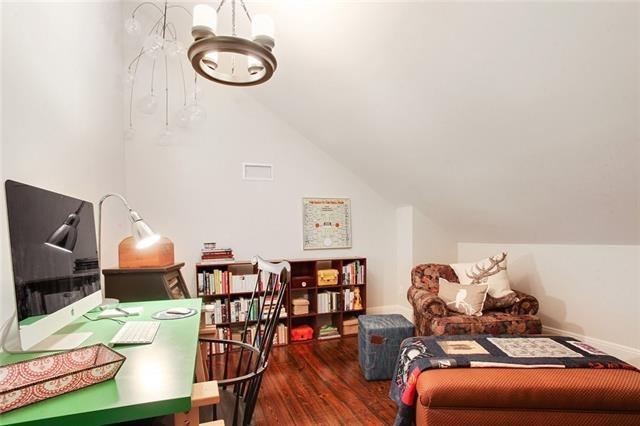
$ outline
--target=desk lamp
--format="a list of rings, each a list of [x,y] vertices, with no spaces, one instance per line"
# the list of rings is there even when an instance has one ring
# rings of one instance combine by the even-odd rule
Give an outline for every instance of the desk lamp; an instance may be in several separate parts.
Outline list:
[[[45,244],[51,247],[70,253],[74,250],[77,240],[77,228],[80,221],[79,214],[85,203],[83,200],[74,213],[70,213],[62,225],[59,226],[49,237],[46,241]]]
[[[109,193],[102,197],[99,202],[99,218],[98,241],[98,256],[100,260],[102,250],[101,245],[102,212],[102,206],[105,200],[110,197],[114,197],[119,198],[128,210],[130,219],[132,223],[131,228],[131,233],[134,239],[136,249],[143,249],[151,246],[157,242],[160,238],[160,235],[154,233],[148,225],[136,211],[131,208],[126,200],[122,195],[115,193]]]

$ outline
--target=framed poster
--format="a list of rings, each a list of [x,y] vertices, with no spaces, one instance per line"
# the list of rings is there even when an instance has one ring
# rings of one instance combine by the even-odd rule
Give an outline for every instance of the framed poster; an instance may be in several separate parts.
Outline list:
[[[303,250],[352,248],[351,222],[351,204],[350,199],[340,198],[303,198]]]

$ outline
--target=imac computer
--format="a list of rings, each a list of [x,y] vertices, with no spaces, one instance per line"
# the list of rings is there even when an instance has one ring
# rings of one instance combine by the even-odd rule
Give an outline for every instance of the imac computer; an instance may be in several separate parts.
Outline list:
[[[7,180],[5,184],[16,306],[13,320],[5,332],[3,345],[9,352],[57,350],[71,349],[81,344],[91,333],[55,333],[79,317],[102,303],[102,296],[93,204],[88,202],[18,182]]]

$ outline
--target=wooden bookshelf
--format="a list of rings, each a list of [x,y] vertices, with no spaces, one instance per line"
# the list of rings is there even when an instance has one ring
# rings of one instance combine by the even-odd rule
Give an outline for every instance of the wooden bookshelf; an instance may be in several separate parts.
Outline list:
[[[341,338],[343,334],[343,323],[345,319],[353,318],[366,313],[367,299],[367,262],[365,257],[342,257],[336,258],[296,259],[287,261],[291,264],[291,280],[285,295],[284,306],[287,312],[287,316],[279,319],[289,329],[289,335],[287,339],[288,343],[305,343],[303,342],[291,342],[291,328],[303,324],[309,325],[314,331],[314,340],[318,340],[319,329],[323,324],[330,323],[337,327]],[[215,270],[230,272],[234,275],[256,274],[258,270],[248,261],[201,262],[196,265],[196,280],[199,273],[206,272],[211,273]],[[230,308],[231,302],[242,297],[247,299],[251,296],[251,292],[234,293],[225,292],[216,294],[198,294],[206,304],[218,300],[227,305],[227,319],[230,319]],[[338,292],[338,310],[324,313],[318,313],[318,294],[324,291]],[[346,283],[343,267],[358,261],[364,270],[362,282]],[[339,270],[338,279],[338,284],[329,286],[317,285],[317,272],[322,269],[335,269]],[[362,305],[361,309],[349,309],[345,306],[344,289],[359,289]],[[292,299],[305,296],[309,299],[309,314],[293,315]],[[214,325],[218,327],[238,327],[245,323],[225,321]],[[204,315],[202,319],[201,334],[211,334],[216,327],[212,326],[204,326]],[[276,262],[281,260],[272,260]]]

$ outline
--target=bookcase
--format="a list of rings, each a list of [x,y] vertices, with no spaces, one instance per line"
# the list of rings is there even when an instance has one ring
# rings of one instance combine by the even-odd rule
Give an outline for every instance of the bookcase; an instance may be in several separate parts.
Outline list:
[[[287,260],[291,265],[291,279],[285,295],[283,305],[286,315],[280,318],[278,332],[287,336],[278,335],[277,339],[278,345],[303,342],[291,342],[291,328],[301,325],[309,325],[313,330],[313,340],[318,340],[320,329],[327,324],[333,325],[338,332],[337,338],[345,335],[344,321],[356,318],[360,315],[366,313],[367,299],[367,260],[362,257],[342,257],[344,258],[302,259]],[[211,324],[207,324],[206,315],[212,316],[210,312],[203,309],[200,334],[220,333],[219,329],[228,330],[232,333],[244,325],[244,316],[241,321],[232,314],[243,302],[251,297],[251,284],[257,271],[249,261],[224,261],[196,264],[197,296],[202,298],[205,305],[217,305]],[[318,281],[318,270],[333,269],[338,271],[337,284],[322,285]],[[294,315],[293,300],[305,297],[309,302],[308,313]],[[356,292],[361,306],[354,306]],[[244,288],[241,284],[242,279],[249,281]]]

